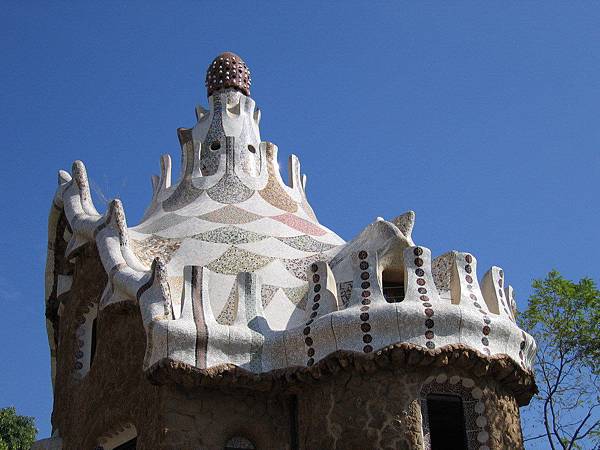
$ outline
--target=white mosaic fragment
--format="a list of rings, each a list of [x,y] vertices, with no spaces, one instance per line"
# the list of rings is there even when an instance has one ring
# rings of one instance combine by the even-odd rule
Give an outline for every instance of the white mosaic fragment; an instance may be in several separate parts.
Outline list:
[[[221,223],[212,222],[193,217],[190,217],[183,221],[172,226],[156,232],[155,235],[165,238],[175,239],[190,238],[194,237],[200,231],[204,232],[219,228],[223,226]]]
[[[310,256],[311,252],[302,251],[291,247],[278,239],[272,238],[268,238],[260,241],[237,244],[236,247],[255,254],[260,255],[267,256],[271,258],[286,259],[298,259]]]
[[[167,268],[169,276],[180,276],[183,271],[183,267],[187,265],[193,265],[201,267],[206,266],[223,255],[230,247],[228,244],[213,243],[191,239],[185,239],[181,244],[179,248],[172,256]]]
[[[274,237],[292,237],[304,235],[302,231],[293,228],[279,221],[266,217],[251,222],[241,223],[237,225],[239,228],[258,233],[262,233],[266,230],[269,230],[269,234]]]
[[[307,285],[306,282],[294,276],[294,274],[289,271],[282,261],[278,260],[272,260],[256,271],[256,273],[260,275],[262,280],[266,284],[288,288],[293,288]]]

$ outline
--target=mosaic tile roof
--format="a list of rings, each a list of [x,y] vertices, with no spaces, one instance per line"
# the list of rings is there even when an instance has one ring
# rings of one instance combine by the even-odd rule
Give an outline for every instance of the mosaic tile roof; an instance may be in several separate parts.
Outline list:
[[[61,171],[51,212],[47,274],[47,302],[70,287],[72,273],[61,272],[82,246],[94,242],[107,273],[107,285],[99,305],[100,309],[117,302],[134,302],[139,306],[147,336],[146,370],[169,358],[203,371],[219,366],[236,366],[257,374],[284,368],[313,366],[336,352],[353,352],[367,356],[402,342],[434,352],[446,346],[462,344],[486,356],[509,358],[520,370],[530,371],[536,348],[533,339],[516,325],[513,292],[500,268],[492,267],[480,280],[477,276],[476,258],[470,253],[453,251],[433,260],[429,248],[413,243],[414,212],[409,212],[388,221],[378,218],[348,243],[320,223],[309,204],[297,156],[289,159],[289,182],[281,180],[276,145],[260,140],[260,113],[249,93],[249,76],[227,81],[213,63],[208,75],[209,109],[197,107],[197,123],[191,129],[179,129],[183,165],[181,178],[172,185],[170,156],[162,156],[160,176],[153,177],[153,198],[140,224],[128,228],[121,202],[115,199],[105,214],[99,214],[92,203],[85,167],[76,161],[71,174]]]

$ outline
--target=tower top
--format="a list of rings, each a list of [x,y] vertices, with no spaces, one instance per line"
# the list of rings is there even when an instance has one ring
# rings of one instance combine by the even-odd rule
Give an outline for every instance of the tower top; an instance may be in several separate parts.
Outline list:
[[[231,88],[235,89],[241,92],[246,96],[250,96],[250,92],[251,78],[249,69],[243,60],[237,55],[231,52],[223,52],[214,59],[207,69],[205,84],[207,91],[207,97],[210,97],[213,93],[222,89]]]

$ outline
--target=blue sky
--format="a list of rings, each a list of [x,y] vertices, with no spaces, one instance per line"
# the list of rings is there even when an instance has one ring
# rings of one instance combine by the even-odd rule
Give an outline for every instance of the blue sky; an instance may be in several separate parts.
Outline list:
[[[589,276],[598,281],[600,156],[600,5],[596,3],[512,2],[295,2],[291,3],[241,2],[53,2],[4,0],[0,20],[0,129],[2,160],[0,303],[6,317],[0,328],[0,406],[14,404],[20,413],[36,417],[41,437],[49,435],[52,398],[44,317],[43,278],[47,240],[47,218],[59,168],[69,170],[74,159],[84,160],[97,193],[123,199],[129,225],[137,223],[151,195],[149,176],[158,171],[160,154],[170,152],[178,165],[179,151],[175,128],[194,125],[194,105],[206,103],[203,72],[214,56],[227,49],[243,56],[253,73],[253,96],[262,110],[261,138],[278,144],[282,168],[291,152],[300,157],[310,200],[321,221],[348,240],[378,216],[390,218],[412,208],[417,214],[414,240],[440,254],[452,248],[472,252],[478,257],[480,277],[492,264],[503,267],[523,308],[533,279],[555,268],[571,279]],[[102,195],[96,195],[97,208],[104,210]]]

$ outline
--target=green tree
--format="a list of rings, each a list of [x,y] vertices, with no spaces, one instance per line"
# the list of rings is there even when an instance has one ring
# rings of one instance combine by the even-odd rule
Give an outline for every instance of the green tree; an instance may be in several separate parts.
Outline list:
[[[532,428],[543,431],[526,438],[525,441],[546,441],[550,449],[600,449],[600,400],[599,396],[600,352],[600,293],[592,279],[583,278],[578,283],[565,279],[556,271],[551,271],[544,280],[533,280],[533,293],[529,299],[528,307],[519,317],[521,326],[532,334],[536,340],[538,347],[535,364],[536,379],[540,393],[534,398],[531,408],[538,412],[539,422],[526,424]]]
[[[34,442],[37,432],[33,416],[29,417],[17,415],[15,407],[7,407],[0,409],[0,450],[29,450]]]

